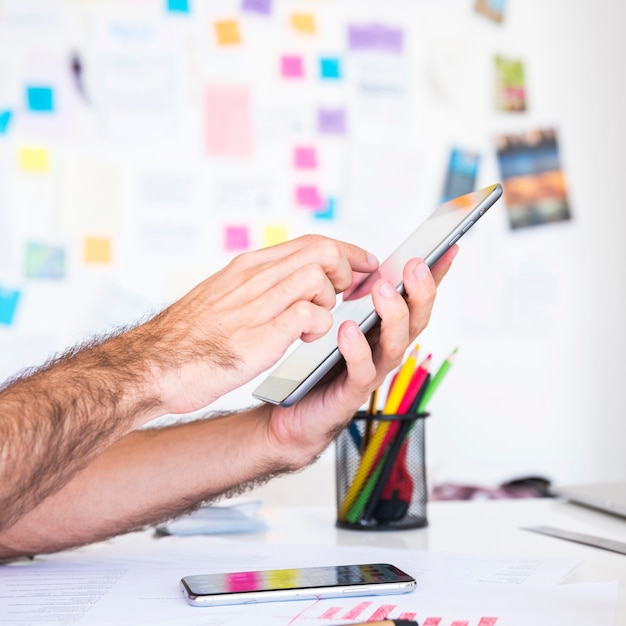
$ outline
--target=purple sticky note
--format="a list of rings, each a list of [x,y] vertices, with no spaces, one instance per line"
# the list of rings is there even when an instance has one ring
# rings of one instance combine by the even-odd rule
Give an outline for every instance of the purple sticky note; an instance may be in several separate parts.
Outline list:
[[[331,109],[327,108],[320,108],[318,111],[318,132],[321,134],[325,134],[342,135],[346,134],[346,116],[344,108],[335,108]]]
[[[296,187],[296,203],[301,206],[317,210],[321,208],[324,204],[323,199],[315,185],[301,185]]]
[[[387,52],[397,54],[402,54],[404,46],[404,32],[399,28],[388,27],[380,24],[371,24],[369,25],[350,25],[348,28],[348,40],[349,49],[353,51],[365,51],[369,50]]]
[[[242,10],[244,11],[266,15],[270,15],[272,8],[272,0],[243,0],[242,5]]]
[[[317,168],[317,159],[316,150],[314,147],[306,146],[296,146],[294,150],[293,161],[295,169],[313,169]]]
[[[281,57],[281,73],[284,78],[302,78],[304,74],[302,57],[295,55],[285,55]]]
[[[233,251],[249,249],[250,245],[249,236],[249,231],[247,226],[230,225],[226,227],[224,233],[224,247],[228,250]]]

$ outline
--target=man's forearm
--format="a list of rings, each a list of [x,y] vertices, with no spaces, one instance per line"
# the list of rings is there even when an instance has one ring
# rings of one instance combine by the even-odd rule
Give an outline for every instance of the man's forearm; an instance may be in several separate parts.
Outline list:
[[[139,341],[129,339],[127,334],[87,348],[76,349],[56,359],[45,367],[6,386],[0,393],[0,530],[10,525],[44,498],[58,490],[81,468],[109,445],[139,425],[160,414],[158,397],[149,381],[151,373],[142,368],[143,357],[139,352]],[[134,329],[135,336],[141,332]]]
[[[194,509],[200,504],[235,489],[239,492],[279,473],[296,469],[291,459],[259,443],[267,439],[268,407],[261,406],[244,413],[160,428],[139,430],[129,434],[108,448],[75,476],[65,487],[45,500],[0,535],[0,558],[54,551],[103,539],[147,525],[153,525]]]

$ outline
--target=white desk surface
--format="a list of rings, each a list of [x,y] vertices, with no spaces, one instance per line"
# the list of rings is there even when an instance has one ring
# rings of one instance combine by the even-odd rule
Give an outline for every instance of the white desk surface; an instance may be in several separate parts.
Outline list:
[[[364,545],[425,550],[521,557],[571,557],[585,561],[570,574],[564,582],[592,583],[619,580],[619,593],[615,625],[620,626],[626,625],[626,555],[616,553],[522,530],[519,527],[546,525],[619,541],[626,543],[626,519],[598,512],[559,500],[539,499],[433,502],[428,505],[428,528],[396,531],[367,531],[338,529],[335,525],[335,509],[329,506],[295,507],[265,507],[261,513],[269,525],[269,529],[261,533],[228,536],[243,541],[267,541],[281,543],[302,543],[326,545]]]

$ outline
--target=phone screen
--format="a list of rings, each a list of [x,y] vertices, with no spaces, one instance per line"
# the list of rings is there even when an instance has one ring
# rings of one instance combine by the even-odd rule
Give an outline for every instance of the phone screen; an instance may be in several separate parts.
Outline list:
[[[188,601],[198,604],[222,604],[254,602],[302,598],[342,596],[349,595],[351,586],[357,595],[384,593],[401,593],[412,590],[415,583],[414,578],[391,564],[359,564],[349,565],[267,570],[186,576],[181,581],[181,586]]]
[[[337,346],[337,334],[339,327],[344,321],[355,320],[366,333],[378,320],[371,295],[371,289],[376,280],[382,277],[392,282],[400,293],[404,294],[402,272],[407,261],[418,256],[431,266],[457,241],[463,236],[502,194],[502,188],[498,183],[490,186],[443,203],[381,264],[378,270],[364,279],[361,283],[344,295],[343,299],[333,310],[333,326],[324,336],[310,343],[301,342],[279,362],[270,374],[253,392],[254,397],[271,403],[289,406],[298,400],[328,373],[341,358]]]

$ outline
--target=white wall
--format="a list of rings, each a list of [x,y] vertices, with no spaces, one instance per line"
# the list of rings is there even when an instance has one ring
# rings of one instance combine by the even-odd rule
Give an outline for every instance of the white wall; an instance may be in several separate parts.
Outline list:
[[[0,137],[0,287],[22,290],[19,315],[11,326],[0,326],[0,377],[4,377],[93,332],[132,319],[172,299],[226,262],[232,253],[220,247],[220,230],[229,220],[249,222],[253,246],[262,245],[263,227],[276,222],[286,225],[291,236],[310,230],[354,240],[384,257],[408,226],[417,222],[438,199],[451,145],[480,151],[479,187],[499,179],[492,141],[496,133],[556,127],[573,217],[569,222],[511,231],[502,201],[464,241],[459,258],[442,287],[431,323],[419,342],[439,362],[455,346],[460,346],[457,363],[433,403],[427,431],[430,481],[493,482],[537,472],[558,482],[626,478],[626,413],[620,378],[626,345],[622,234],[626,226],[620,191],[626,140],[621,62],[626,53],[622,32],[626,11],[621,1],[509,0],[504,22],[498,25],[474,13],[470,0],[369,2],[275,2],[271,24],[252,20],[245,32],[255,43],[242,51],[220,51],[205,36],[212,19],[237,14],[240,2],[192,3],[195,10],[186,23],[163,20],[162,2],[28,2],[0,0],[0,108],[18,108],[23,77],[33,81],[44,57],[53,65],[76,44],[90,64],[87,79],[96,101],[86,108],[68,86],[66,103],[72,114],[51,131],[35,127],[26,116],[17,119],[12,132]],[[165,138],[126,127],[123,141],[110,130],[112,101],[104,80],[107,54],[129,50],[111,38],[111,23],[125,24],[131,14],[134,23],[158,24],[159,34],[144,51],[171,58],[172,116],[159,118],[176,124]],[[203,150],[202,94],[206,82],[235,82],[252,84],[256,157],[236,161],[207,156]],[[407,51],[401,58],[385,59],[377,81],[392,77],[408,90],[381,119],[360,97],[354,81],[365,65],[345,50],[345,24],[376,20],[405,28]],[[198,235],[189,249],[158,249],[141,237],[156,208],[140,193],[145,180],[169,180],[184,189],[178,199]],[[289,200],[298,176],[288,161],[294,143],[314,142],[323,161],[315,180],[325,192],[338,197],[339,216],[330,223],[312,219]],[[346,79],[333,87],[305,81],[294,89],[266,73],[276,55],[291,48],[309,55],[340,54],[345,63]],[[524,114],[496,113],[492,101],[492,57],[496,54],[524,60],[530,109]],[[32,239],[60,242],[68,252],[68,273],[62,281],[28,281],[23,274],[23,243]],[[313,105],[346,103],[356,125],[339,143],[315,135],[309,123]],[[82,237],[93,230],[111,236],[116,253],[111,264],[100,267],[81,262]],[[228,185],[244,197],[256,197],[254,189],[268,189],[269,213],[232,204],[234,216],[221,214],[216,202]],[[16,166],[16,153],[31,143],[50,149],[51,171],[44,176],[27,175]],[[318,14],[319,35],[309,42],[278,28],[297,9]],[[220,402],[217,408],[249,405],[251,384]],[[276,119],[291,115],[303,124],[277,140]],[[326,476],[331,453],[305,473]],[[32,21],[37,12],[45,16],[38,25]]]

